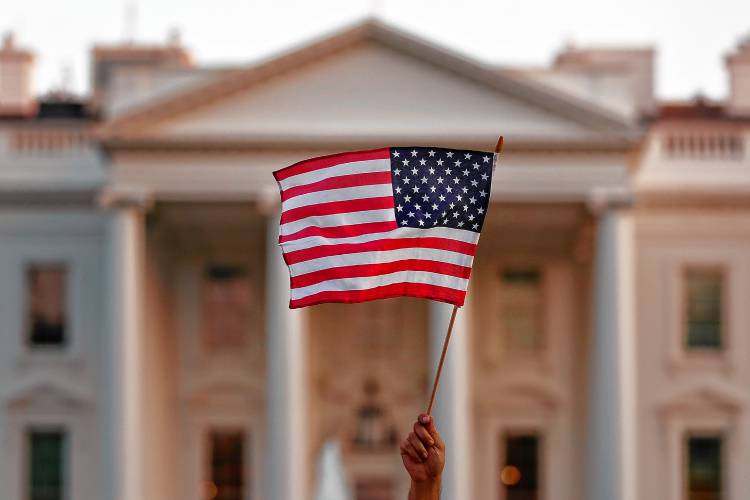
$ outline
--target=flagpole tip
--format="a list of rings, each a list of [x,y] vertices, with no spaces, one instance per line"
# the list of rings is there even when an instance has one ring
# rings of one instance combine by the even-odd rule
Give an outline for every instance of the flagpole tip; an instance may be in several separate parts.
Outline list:
[[[497,142],[495,149],[495,153],[499,154],[502,152],[504,143],[504,137],[502,136],[500,136]]]

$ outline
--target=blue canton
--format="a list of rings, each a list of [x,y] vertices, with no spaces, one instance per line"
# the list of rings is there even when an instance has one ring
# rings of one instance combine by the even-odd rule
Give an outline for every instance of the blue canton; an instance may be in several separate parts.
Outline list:
[[[394,147],[390,149],[392,184],[395,200],[395,213],[398,226],[419,228],[448,227],[480,232],[487,212],[492,175],[493,154],[488,152],[420,147]]]

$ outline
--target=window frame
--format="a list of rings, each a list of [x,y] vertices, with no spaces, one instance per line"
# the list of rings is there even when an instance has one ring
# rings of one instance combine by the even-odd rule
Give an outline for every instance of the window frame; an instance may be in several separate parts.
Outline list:
[[[22,429],[22,452],[21,456],[22,464],[22,471],[21,488],[23,500],[31,500],[32,454],[31,435],[36,432],[58,432],[62,434],[62,446],[61,465],[62,485],[61,500],[69,500],[71,497],[71,481],[72,477],[71,473],[72,447],[72,434],[66,425],[62,424],[44,423],[27,423]]]
[[[714,357],[721,356],[730,350],[729,321],[729,294],[730,288],[728,283],[729,275],[725,266],[721,264],[705,264],[683,264],[680,273],[680,292],[681,309],[680,334],[681,350],[689,357]],[[689,346],[689,302],[688,275],[692,272],[711,272],[720,274],[720,293],[719,348],[695,346]]]
[[[73,267],[70,261],[64,258],[51,258],[49,259],[25,259],[22,265],[22,299],[23,303],[22,314],[22,330],[21,341],[25,350],[31,353],[48,353],[53,354],[70,352],[73,335],[73,300],[71,296],[74,292],[73,283]],[[65,276],[63,304],[64,309],[63,338],[61,344],[35,344],[32,340],[30,330],[32,326],[31,317],[32,308],[29,275],[33,268],[52,268],[60,267],[64,270]]]
[[[726,432],[722,429],[711,430],[709,429],[688,429],[682,432],[681,449],[681,481],[682,485],[681,500],[690,500],[690,456],[689,443],[691,438],[715,438],[719,439],[720,447],[720,474],[721,488],[719,498],[721,500],[726,500],[728,496],[727,492],[729,484],[729,455],[727,449],[728,442]]]
[[[496,331],[499,338],[499,345],[501,357],[508,357],[525,359],[532,358],[541,358],[545,356],[548,350],[549,342],[549,329],[547,324],[549,316],[549,279],[547,266],[542,262],[532,262],[515,261],[511,262],[502,262],[498,265],[496,274],[497,284],[496,300],[498,305],[497,326]],[[533,270],[539,274],[538,294],[541,302],[539,324],[540,328],[538,346],[533,349],[520,349],[512,347],[509,338],[509,334],[504,325],[501,317],[505,291],[504,280],[504,273],[513,270]]]
[[[543,459],[544,459],[545,441],[543,433],[539,429],[527,428],[515,428],[511,427],[502,431],[498,434],[498,465],[497,472],[501,471],[504,466],[507,462],[507,455],[508,439],[516,437],[532,436],[536,438],[537,466],[537,498],[542,499],[544,495],[545,475]],[[507,488],[502,485],[498,485],[498,493],[494,498],[501,500],[508,500]]]

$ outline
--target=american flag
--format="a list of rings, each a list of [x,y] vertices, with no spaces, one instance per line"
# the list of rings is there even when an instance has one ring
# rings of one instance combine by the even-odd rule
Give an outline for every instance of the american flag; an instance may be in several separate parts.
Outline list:
[[[416,296],[463,306],[475,252],[488,206],[495,155],[487,152],[427,147],[394,147],[365,151],[349,152],[302,161],[273,173],[281,190],[282,208],[279,241],[291,278],[291,309],[327,302],[351,303],[398,296]]]

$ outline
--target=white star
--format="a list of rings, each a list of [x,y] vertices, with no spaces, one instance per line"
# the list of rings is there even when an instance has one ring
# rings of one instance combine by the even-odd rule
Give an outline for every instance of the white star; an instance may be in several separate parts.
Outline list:
[[[458,212],[454,212],[453,215],[454,218],[458,218],[459,217],[459,213]]]
[[[428,170],[431,175],[435,173],[435,169],[432,167],[431,166]]]
[[[488,156],[484,156],[483,158],[483,162],[486,163],[487,163],[491,160],[490,159]]]
[[[412,157],[416,157],[418,153],[416,150],[412,150],[411,153]]]
[[[436,193],[436,187],[434,186],[430,186],[430,191],[434,193],[435,191]]]
[[[442,218],[445,218],[446,216],[446,212],[443,212],[441,215]]]
[[[453,179],[455,184],[458,184],[459,182],[459,177],[458,179],[457,177]]]
[[[431,210],[436,210],[438,209],[438,205],[437,204],[433,204],[431,208],[433,209]]]
[[[464,176],[468,176],[469,172],[468,169],[466,169],[462,172]]]
[[[488,179],[488,175],[486,174],[482,174],[482,180],[486,180],[485,181]]]
[[[402,188],[398,186],[395,189],[396,193],[399,194],[401,193]]]
[[[417,204],[415,204],[415,208],[418,210],[421,210],[421,205]]]
[[[457,223],[458,227],[462,227],[464,224],[464,222],[462,221]]]
[[[407,215],[411,218],[414,217],[415,214],[413,214],[415,213],[410,211]]]
[[[402,181],[404,184],[408,184],[410,182],[410,178],[408,177],[404,177]]]
[[[483,189],[481,192],[480,190],[480,196],[482,197],[486,197],[486,193],[487,194]]]
[[[468,153],[465,153],[465,159],[470,159],[471,157],[472,156]]]
[[[424,226],[424,222],[423,220],[419,220],[418,222],[420,226]]]
[[[399,157],[400,155],[400,153],[398,151],[394,150],[393,155],[395,157]]]
[[[475,217],[473,216],[475,215],[469,215],[468,218],[469,221],[473,221]]]
[[[478,223],[474,223],[472,226],[472,229],[477,230],[479,226],[479,224]]]
[[[484,209],[480,207],[477,211],[480,215],[484,213]]]
[[[439,194],[439,200],[442,201],[440,202],[445,201],[445,196],[441,194],[440,196]]]
[[[480,166],[477,162],[473,163],[473,167],[475,170],[479,170]]]
[[[447,168],[445,172],[446,175],[451,175],[452,171],[450,168]]]
[[[402,212],[403,210],[403,206],[399,204],[397,207],[396,206],[398,212]]]
[[[409,164],[409,160],[407,159],[405,159],[402,161],[403,165],[407,166]]]
[[[443,166],[441,165],[445,162],[441,159],[438,159],[437,162],[436,162],[438,166]]]
[[[455,205],[454,203],[450,203],[449,208],[452,209],[456,206]]]
[[[437,180],[438,184],[442,184],[444,180],[442,177],[438,177]]]
[[[477,187],[478,185],[478,181],[474,180],[471,180],[471,184],[473,187]]]
[[[394,175],[399,176],[401,171],[399,170],[401,169],[396,168],[394,171]]]
[[[430,150],[428,153],[430,157],[433,157],[435,155],[435,151],[434,150]]]
[[[456,194],[456,200],[458,201],[462,201],[462,195],[458,194],[457,196]]]
[[[464,211],[468,211],[468,207],[467,205],[463,205],[463,209]]]
[[[454,162],[454,165],[457,167],[459,167],[461,164],[462,163],[458,160]]]
[[[414,168],[411,170],[412,174],[416,176],[418,172],[418,169],[416,168]]]
[[[476,199],[475,197],[471,197],[469,200],[471,204],[475,204],[476,203]]]
[[[420,165],[424,166],[426,164],[426,160],[423,158],[419,160],[420,164]]]
[[[453,156],[453,152],[448,152],[447,155],[448,158],[452,158]]]
[[[465,194],[466,193],[468,192],[468,188],[464,186],[463,188],[462,186],[462,190]]]
[[[431,214],[429,213],[425,213],[425,218],[429,218],[427,219],[431,218]]]
[[[447,224],[448,222],[447,218],[446,220],[445,218],[443,221],[443,224]]]
[[[409,223],[405,220],[404,219],[401,223],[402,226],[405,226]]]
[[[429,201],[429,197],[428,195],[424,195],[422,198],[422,200],[426,202]]]
[[[410,202],[411,198],[411,196],[410,195],[406,195],[404,198],[404,200],[406,203]]]
[[[424,176],[423,177],[421,180],[422,183],[425,184],[426,184],[428,179]]]
[[[412,189],[414,193],[418,193],[419,192],[419,188],[418,186],[414,186]]]
[[[446,192],[451,193],[452,191],[452,187],[448,186],[446,186]]]

